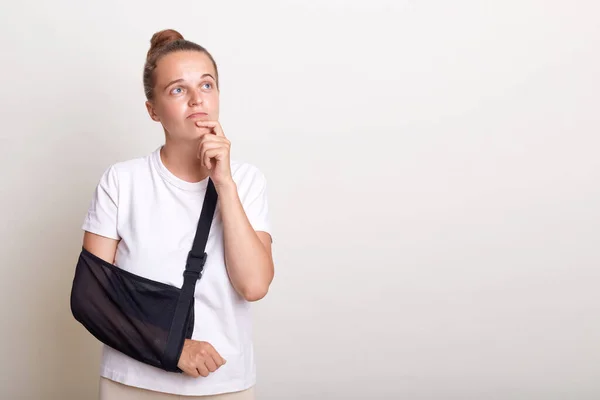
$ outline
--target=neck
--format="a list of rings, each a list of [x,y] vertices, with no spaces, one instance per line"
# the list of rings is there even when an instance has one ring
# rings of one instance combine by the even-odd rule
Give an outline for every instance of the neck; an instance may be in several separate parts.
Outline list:
[[[204,167],[202,167],[200,161],[197,157],[198,146],[196,141],[184,142],[174,142],[167,139],[165,144],[161,149],[160,154],[162,162],[167,169],[174,175],[180,179],[187,182],[198,182],[208,177],[208,170]]]

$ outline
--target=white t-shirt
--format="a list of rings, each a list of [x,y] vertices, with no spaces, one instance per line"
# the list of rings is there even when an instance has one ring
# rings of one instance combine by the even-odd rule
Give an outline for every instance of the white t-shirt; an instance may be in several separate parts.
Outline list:
[[[114,164],[102,176],[96,190],[83,225],[83,230],[120,241],[117,248],[115,266],[150,279],[178,287],[182,287],[186,258],[193,242],[209,178],[197,183],[186,182],[173,175],[162,163],[159,148],[148,156]],[[101,375],[106,378],[136,387],[179,395],[209,395],[243,390],[255,385],[256,374],[252,340],[252,324],[249,305],[234,289],[229,279],[224,261],[223,228],[219,205],[217,205],[206,248],[208,256],[202,277],[195,286],[195,321],[192,339],[209,342],[228,362],[207,377],[194,378],[180,373],[171,373],[137,361],[105,345],[102,352]],[[265,177],[257,168],[249,164],[231,161],[231,170],[243,207],[250,222],[256,231],[270,232]]]

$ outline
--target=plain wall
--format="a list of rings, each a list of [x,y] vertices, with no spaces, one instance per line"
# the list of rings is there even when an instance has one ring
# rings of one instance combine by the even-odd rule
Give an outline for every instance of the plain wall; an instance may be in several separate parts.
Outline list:
[[[254,306],[259,399],[528,399],[600,399],[600,251],[600,96],[600,3],[593,1],[201,1],[39,1],[3,2],[0,18],[1,91],[0,274],[2,327],[0,334],[2,361],[0,395],[2,399],[95,399],[101,346],[71,316],[68,302],[76,259],[81,245],[81,224],[100,174],[112,163],[147,154],[163,143],[162,130],[145,113],[141,76],[150,37],[156,31],[170,27],[211,50],[220,67],[222,123],[235,158],[255,163],[267,176],[275,239],[276,277],[268,296]]]

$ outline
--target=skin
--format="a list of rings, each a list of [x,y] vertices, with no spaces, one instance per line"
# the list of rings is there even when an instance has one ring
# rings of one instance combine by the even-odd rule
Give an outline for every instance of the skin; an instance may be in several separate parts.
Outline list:
[[[274,268],[271,249],[271,237],[267,232],[254,231],[243,209],[230,168],[230,142],[226,137],[219,122],[219,92],[216,82],[216,72],[208,56],[196,51],[180,51],[166,55],[160,59],[154,72],[155,83],[153,100],[146,102],[147,111],[153,120],[162,124],[165,134],[165,143],[161,152],[161,158],[165,166],[180,179],[190,182],[197,182],[208,177],[215,183],[223,222],[226,268],[232,285],[238,294],[248,301],[258,301],[266,295],[274,275]],[[226,362],[210,343],[186,339],[178,366],[187,374],[194,377],[206,376],[215,371]],[[90,233],[84,232],[83,247],[108,262],[114,263],[118,241]]]

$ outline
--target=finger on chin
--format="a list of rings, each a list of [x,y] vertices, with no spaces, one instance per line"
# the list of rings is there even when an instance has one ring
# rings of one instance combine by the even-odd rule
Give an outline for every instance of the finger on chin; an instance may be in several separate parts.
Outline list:
[[[212,130],[208,128],[199,127],[201,128],[197,128],[197,132],[202,136],[206,134],[212,133]]]
[[[216,128],[213,124],[206,123],[202,123],[202,121],[199,121],[195,124],[197,128],[201,130],[205,130],[208,132],[212,132],[217,129]]]

